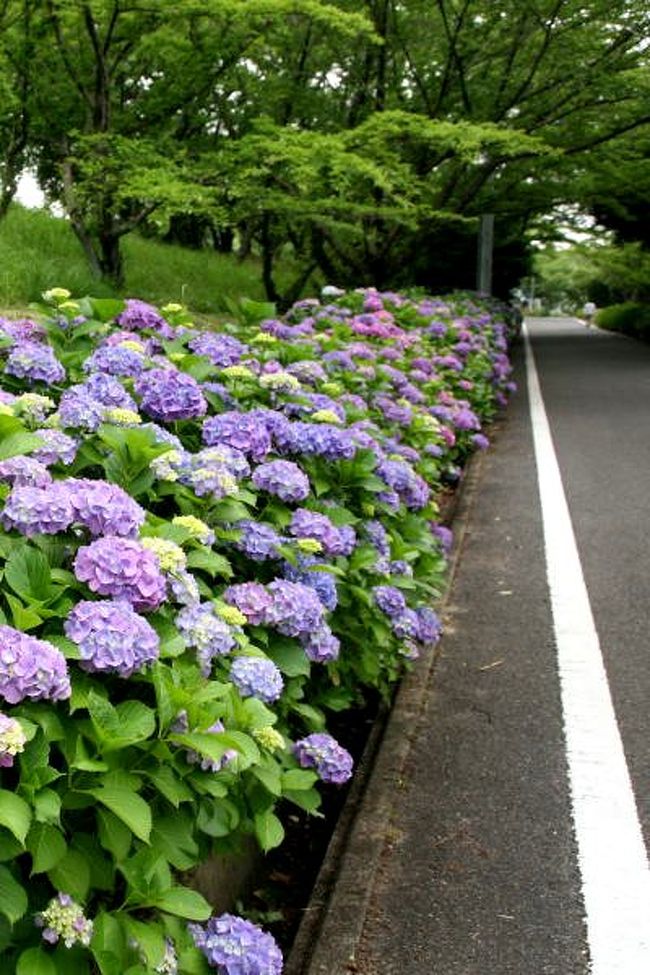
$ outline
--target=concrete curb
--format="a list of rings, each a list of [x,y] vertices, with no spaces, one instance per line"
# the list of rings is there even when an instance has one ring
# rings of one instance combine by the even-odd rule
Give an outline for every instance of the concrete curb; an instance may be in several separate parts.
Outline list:
[[[392,708],[386,710],[375,723],[344,807],[330,842],[310,900],[285,967],[285,975],[349,975],[356,970],[355,959],[384,846],[390,835],[394,795],[400,786],[440,652],[440,644],[435,653],[420,659],[399,686]],[[476,454],[468,465],[453,506],[454,540],[446,589],[441,604],[443,615],[462,552],[468,518],[482,474],[483,454]]]

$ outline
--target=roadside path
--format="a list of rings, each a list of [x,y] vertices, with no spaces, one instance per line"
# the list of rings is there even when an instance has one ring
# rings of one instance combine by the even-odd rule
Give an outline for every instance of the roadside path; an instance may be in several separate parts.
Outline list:
[[[522,345],[514,354],[520,389],[498,429],[493,448],[478,462],[464,519],[462,547],[447,606],[446,633],[421,713],[393,723],[411,742],[402,765],[387,779],[385,748],[397,746],[390,726],[373,778],[384,775],[382,795],[389,794],[380,835],[363,836],[364,817],[370,822],[379,793],[372,778],[308,972],[312,975],[572,975],[645,975],[650,971],[650,890],[642,834],[650,842],[650,531],[650,349],[622,337],[584,328],[574,320],[530,319],[527,325],[582,570],[565,575],[571,554],[570,530],[556,540],[555,572],[566,576],[555,589],[570,593],[567,618],[558,625],[558,595],[551,604],[547,568],[554,525],[548,510],[546,547]],[[606,671],[627,769],[602,763],[617,753],[600,710],[583,743],[573,737],[592,720],[593,710],[568,721],[566,737],[557,658],[564,641],[581,652],[593,637],[578,608],[590,605]],[[569,780],[576,752],[588,777],[578,788],[577,842]],[[578,705],[600,706],[603,687],[595,681]],[[630,892],[618,891],[617,865],[625,856]],[[615,813],[597,794],[614,781]],[[346,910],[362,905],[352,939]],[[594,848],[594,836],[603,856],[585,864],[585,849]],[[587,795],[587,842],[581,822],[580,801]],[[584,576],[584,599],[573,590],[574,577]],[[365,891],[354,892],[354,875],[364,879]],[[543,455],[539,467],[547,478],[550,460]],[[371,877],[366,866],[372,848],[375,859]],[[616,797],[624,795],[622,814]]]

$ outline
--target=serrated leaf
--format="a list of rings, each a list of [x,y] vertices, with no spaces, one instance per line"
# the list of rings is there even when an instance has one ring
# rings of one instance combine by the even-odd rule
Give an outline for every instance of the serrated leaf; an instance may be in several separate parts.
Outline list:
[[[295,640],[275,638],[270,642],[267,652],[268,656],[274,661],[282,673],[289,677],[300,676],[308,676],[310,672],[310,662],[303,649]]]
[[[24,432],[17,432],[3,439],[0,443],[0,461],[16,456],[21,455],[28,454],[44,446],[43,440],[35,434]]]
[[[300,769],[292,769],[285,771],[282,775],[282,789],[296,791],[311,789],[319,777],[313,771]]]
[[[0,824],[6,827],[22,845],[24,843],[31,824],[32,814],[29,804],[15,793],[5,790],[0,790]]]
[[[99,839],[101,844],[114,858],[118,862],[124,860],[128,855],[132,842],[132,831],[110,811],[101,808],[96,811],[98,823]]]
[[[14,877],[7,867],[0,866],[0,912],[13,924],[25,915],[28,907],[28,900],[27,893]]]
[[[43,553],[30,545],[25,544],[11,553],[5,565],[4,577],[16,594],[26,601],[43,601],[47,599],[50,593],[51,581],[49,564]]]

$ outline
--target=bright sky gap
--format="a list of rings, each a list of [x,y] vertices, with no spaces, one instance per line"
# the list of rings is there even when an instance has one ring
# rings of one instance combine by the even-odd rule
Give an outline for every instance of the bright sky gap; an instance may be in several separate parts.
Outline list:
[[[529,334],[524,325],[528,390],[544,531],[547,572],[557,650],[569,778],[592,975],[647,975],[650,971],[650,870],[633,792],[588,595],[538,377]]]

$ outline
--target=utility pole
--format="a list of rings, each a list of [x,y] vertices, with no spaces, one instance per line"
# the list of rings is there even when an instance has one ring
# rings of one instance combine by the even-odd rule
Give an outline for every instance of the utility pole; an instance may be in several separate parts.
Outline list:
[[[477,271],[477,289],[481,294],[492,295],[492,275],[494,232],[494,213],[481,214],[480,221],[478,244]]]

